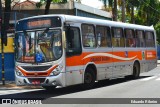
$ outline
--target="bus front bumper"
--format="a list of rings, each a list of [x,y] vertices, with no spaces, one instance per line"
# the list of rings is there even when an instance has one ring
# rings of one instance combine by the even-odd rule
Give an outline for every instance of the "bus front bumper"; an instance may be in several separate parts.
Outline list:
[[[60,73],[59,75],[55,76],[41,77],[31,77],[17,76],[15,73],[16,79],[16,85],[19,86],[27,86],[25,85],[32,86],[60,86],[65,87],[65,80],[64,82],[65,78],[65,73]]]

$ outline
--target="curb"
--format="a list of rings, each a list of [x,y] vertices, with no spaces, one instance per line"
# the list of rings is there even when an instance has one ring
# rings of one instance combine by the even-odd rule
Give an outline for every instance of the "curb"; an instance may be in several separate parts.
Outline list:
[[[16,90],[29,89],[42,89],[42,87],[38,86],[16,86],[16,84],[10,83],[12,84],[7,83],[9,84],[6,83],[5,85],[1,84],[0,85],[0,90]]]

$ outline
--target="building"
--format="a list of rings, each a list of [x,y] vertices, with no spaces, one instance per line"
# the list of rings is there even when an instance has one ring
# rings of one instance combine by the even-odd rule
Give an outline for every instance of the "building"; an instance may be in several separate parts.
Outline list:
[[[75,2],[72,0],[68,1],[70,2],[64,3],[57,3],[59,4],[53,3],[50,5],[50,9],[49,14],[65,14],[78,16],[87,17],[102,19],[108,20],[112,20],[112,16],[111,13],[101,10],[91,7],[87,6],[77,2]],[[16,3],[16,4],[12,6],[12,10],[15,12],[21,12],[19,13],[29,14],[33,16],[37,15],[41,15],[44,14],[45,4],[43,4],[39,9],[36,5],[36,2],[30,0],[26,0],[26,1],[18,3]]]

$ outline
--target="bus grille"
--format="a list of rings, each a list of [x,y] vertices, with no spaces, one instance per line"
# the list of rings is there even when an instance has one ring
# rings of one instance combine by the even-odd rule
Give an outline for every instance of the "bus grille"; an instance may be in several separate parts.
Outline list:
[[[49,69],[49,68],[53,66],[51,65],[47,66],[21,66],[24,70],[29,71],[45,71]]]
[[[39,81],[40,83],[44,83],[45,79],[46,78],[28,78],[29,82],[32,83],[34,81]]]

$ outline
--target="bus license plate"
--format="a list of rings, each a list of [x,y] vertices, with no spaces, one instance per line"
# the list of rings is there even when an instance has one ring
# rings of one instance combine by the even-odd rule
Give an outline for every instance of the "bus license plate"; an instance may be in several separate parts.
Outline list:
[[[40,84],[40,81],[36,80],[33,80],[32,83],[33,84],[35,85]]]

